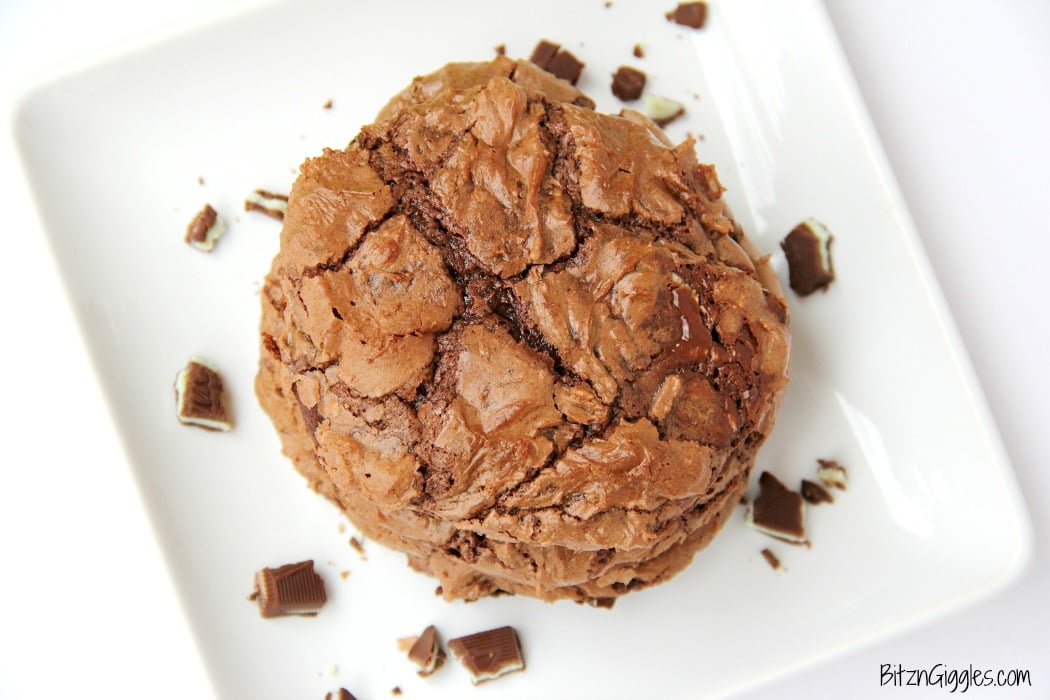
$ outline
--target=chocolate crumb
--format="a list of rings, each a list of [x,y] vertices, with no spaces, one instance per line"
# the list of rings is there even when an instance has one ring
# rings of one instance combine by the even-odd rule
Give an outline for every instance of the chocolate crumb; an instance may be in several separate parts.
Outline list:
[[[834,503],[834,497],[821,485],[807,479],[803,479],[801,483],[800,493],[807,502],[815,505],[823,503]]]
[[[781,573],[784,569],[780,561],[772,551],[766,548],[761,551],[762,556],[772,569]]]
[[[196,426],[209,430],[226,432],[232,428],[232,423],[225,408],[223,396],[224,392],[222,379],[215,368],[207,361],[198,356],[193,356],[184,369],[178,372],[175,382],[176,412],[178,420],[184,424]]]
[[[435,588],[434,594],[437,596],[443,596],[444,592],[443,586],[439,585]]]
[[[597,598],[592,598],[588,601],[591,606],[596,608],[611,609],[613,608],[616,602],[616,597],[599,597]]]
[[[497,56],[506,56],[506,45],[502,43],[493,48]]]
[[[632,54],[637,58],[644,58],[645,55],[643,47],[640,43],[636,43],[633,48]]]
[[[265,618],[288,615],[314,616],[327,601],[323,579],[315,572],[313,559],[272,568],[264,568],[255,574],[255,590],[261,615]]]
[[[357,700],[353,694],[352,694],[344,688],[341,688],[334,693],[326,693],[325,700]]]
[[[216,242],[225,232],[225,224],[210,204],[205,204],[203,208],[196,214],[187,227],[184,242],[197,249],[206,252],[213,250]],[[199,180],[203,185],[203,180]]]
[[[764,471],[759,477],[760,493],[749,510],[747,521],[749,525],[770,536],[795,544],[805,543],[804,516],[804,501],[801,494],[789,489],[770,472]]]
[[[366,558],[365,550],[362,542],[356,536],[350,538],[349,543],[354,550],[364,559]]]
[[[245,201],[245,211],[258,211],[271,217],[278,220],[283,220],[288,201],[288,196],[274,193],[260,189],[256,189],[253,193],[248,196]]]
[[[585,65],[570,52],[564,49],[558,44],[542,39],[535,47],[529,60],[536,65],[559,78],[567,81],[575,85],[579,78]]]
[[[689,2],[685,3],[681,3],[672,11],[665,14],[666,18],[680,25],[687,26],[695,29],[699,29],[703,27],[706,21],[707,13],[707,6],[705,2]]]
[[[513,627],[505,626],[453,639],[448,642],[449,649],[471,675],[472,683],[476,685],[514,671],[524,670],[525,665],[517,635]]]
[[[407,653],[409,660],[416,664],[418,676],[428,677],[443,666],[446,656],[440,644],[436,629],[433,625],[429,625],[411,646]]]
[[[616,97],[624,101],[630,101],[637,100],[641,95],[644,89],[647,77],[644,72],[628,66],[620,66],[613,75],[611,90]]]
[[[327,110],[332,108],[333,106],[333,101],[332,99],[328,99],[323,105],[323,109]]]
[[[792,290],[800,296],[807,296],[818,290],[826,290],[835,278],[830,249],[833,237],[825,226],[816,220],[811,218],[796,226],[781,243],[789,268],[789,283]]]
[[[818,459],[818,476],[824,485],[842,490],[846,490],[848,485],[848,475],[844,466],[833,460]]]

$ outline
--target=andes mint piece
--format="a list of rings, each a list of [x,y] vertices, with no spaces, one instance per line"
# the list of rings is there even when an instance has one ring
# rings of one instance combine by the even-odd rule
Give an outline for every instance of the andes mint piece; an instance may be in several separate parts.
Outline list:
[[[834,497],[821,485],[807,479],[803,479],[801,483],[800,493],[807,502],[815,505],[823,503],[834,503]]]
[[[647,77],[644,72],[628,66],[620,66],[613,75],[611,90],[614,95],[624,101],[633,101],[640,97],[644,89]]]
[[[185,242],[196,249],[206,252],[213,250],[218,239],[224,234],[226,229],[225,224],[218,216],[214,208],[208,203],[196,214],[187,227]]]
[[[833,460],[818,459],[818,477],[826,486],[836,488],[840,490],[846,490],[848,485],[848,476],[845,467]]]
[[[656,95],[646,95],[643,101],[644,109],[644,113],[659,126],[663,128],[686,112],[683,104],[671,99]]]
[[[707,8],[706,3],[702,2],[679,3],[676,8],[665,15],[667,19],[681,25],[697,29],[702,28],[706,22],[707,12]]]
[[[253,193],[248,196],[245,201],[245,211],[258,211],[278,220],[283,220],[288,201],[288,196],[274,193],[260,189],[256,189]]]
[[[177,375],[175,383],[176,403],[176,412],[178,420],[185,424],[223,432],[230,430],[232,425],[225,409],[223,398],[223,382],[216,369],[202,357],[194,356]]]
[[[835,278],[830,251],[833,237],[827,228],[817,220],[809,218],[794,228],[781,243],[789,268],[789,282],[791,289],[801,296],[806,296],[818,290],[825,290]]]
[[[789,489],[772,474],[764,471],[759,477],[760,493],[748,511],[747,523],[756,529],[773,537],[797,544],[805,543],[804,516],[804,501],[801,494]]]
[[[265,568],[256,573],[254,595],[263,618],[287,615],[316,615],[327,600],[323,579],[315,572],[313,559],[274,568]]]
[[[505,626],[449,640],[448,647],[451,652],[468,671],[474,684],[490,680],[511,672],[525,669],[525,665],[517,635],[513,627]]]
[[[435,626],[429,625],[415,641],[408,652],[408,657],[417,667],[417,674],[425,678],[438,670],[444,663],[446,656],[440,645]]]

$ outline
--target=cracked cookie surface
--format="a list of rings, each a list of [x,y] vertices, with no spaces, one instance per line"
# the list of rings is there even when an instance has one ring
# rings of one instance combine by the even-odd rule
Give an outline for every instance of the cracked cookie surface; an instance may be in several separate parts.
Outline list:
[[[771,429],[788,374],[787,310],[774,275],[726,211],[714,167],[697,163],[691,139],[675,147],[646,117],[628,110],[617,116],[596,113],[588,97],[527,63],[501,57],[489,63],[453,64],[414,80],[343,150],[329,150],[303,164],[289,199],[280,245],[262,293],[261,358],[255,389],[298,470],[370,537],[407,553],[412,567],[440,578],[445,597],[472,599],[501,592],[595,602],[665,580],[685,566],[726,521],[747,483],[756,452]]]

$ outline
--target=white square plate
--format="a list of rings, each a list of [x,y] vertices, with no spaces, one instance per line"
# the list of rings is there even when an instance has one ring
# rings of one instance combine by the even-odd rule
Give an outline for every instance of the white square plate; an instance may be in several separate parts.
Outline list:
[[[661,5],[621,0],[567,4],[562,0],[512,4],[473,0],[379,3],[309,0],[258,5],[84,64],[29,90],[16,113],[16,135],[52,248],[123,438],[127,453],[219,696],[231,698],[318,698],[342,684],[362,698],[386,697],[395,685],[411,698],[463,698],[474,692],[492,698],[682,698],[726,694],[938,615],[1007,583],[1026,562],[1030,534],[1012,475],[964,353],[824,14],[817,0],[736,0],[713,3],[707,28],[696,31],[666,22]],[[277,247],[279,224],[241,209],[244,196],[255,188],[287,192],[300,161],[327,146],[342,147],[410,77],[454,60],[486,60],[501,42],[511,55],[526,56],[540,37],[560,42],[588,63],[580,85],[607,112],[621,108],[608,89],[609,75],[619,64],[637,65],[651,76],[647,91],[683,101],[688,113],[668,130],[675,140],[697,133],[700,159],[717,164],[736,215],[786,276],[777,243],[800,219],[815,215],[834,231],[837,280],[828,292],[802,300],[788,292],[793,331],[792,381],[774,433],[757,463],[792,483],[814,474],[816,457],[836,458],[850,467],[851,489],[807,516],[812,549],[783,546],[744,528],[742,510],[690,568],[665,585],[626,596],[611,611],[507,597],[450,605],[433,596],[434,581],[409,571],[402,556],[367,544],[367,561],[350,549],[337,512],[309,489],[280,454],[278,439],[253,397],[260,282]],[[446,638],[509,623],[520,631],[529,669],[472,690],[465,671],[453,662],[430,679],[418,679],[395,643],[433,622]],[[318,617],[262,620],[246,596],[258,567],[314,558],[329,585],[330,603]],[[207,356],[222,370],[233,398],[236,429],[213,435],[176,423],[171,382],[192,353]],[[207,200],[229,220],[230,231],[210,256],[191,249],[181,240],[187,221]],[[758,553],[772,546],[789,571],[778,577]]]

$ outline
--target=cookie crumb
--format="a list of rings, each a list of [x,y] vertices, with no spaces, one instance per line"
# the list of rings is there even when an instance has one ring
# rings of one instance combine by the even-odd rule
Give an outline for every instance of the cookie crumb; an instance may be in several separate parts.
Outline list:
[[[689,2],[678,4],[676,8],[665,15],[668,20],[680,25],[687,26],[696,29],[700,29],[705,25],[707,16],[707,6],[705,2]]]
[[[620,66],[612,76],[611,91],[618,98],[624,101],[634,101],[640,97],[646,84],[647,76],[643,71],[627,66]]]
[[[323,109],[328,110],[332,109],[333,105],[333,99],[329,99],[322,105]]]
[[[636,43],[633,48],[632,53],[637,58],[644,58],[645,55],[643,46],[639,43]]]
[[[777,556],[772,551],[766,548],[761,551],[761,554],[770,567],[776,571],[781,573],[785,570]]]
[[[494,47],[494,50],[497,56],[506,56],[506,45],[502,43]]]

